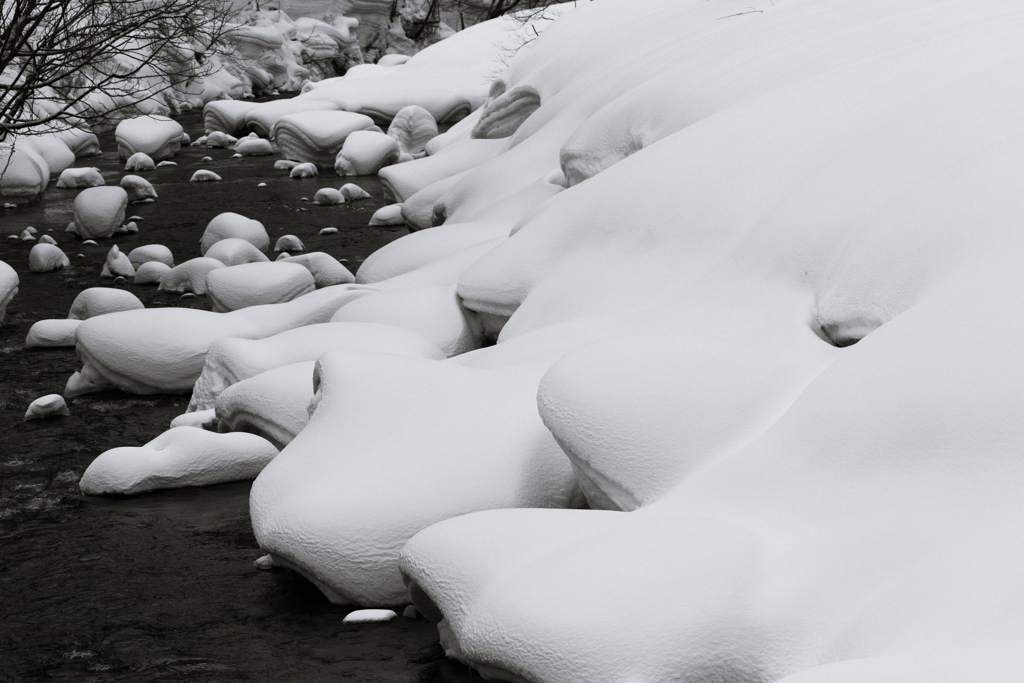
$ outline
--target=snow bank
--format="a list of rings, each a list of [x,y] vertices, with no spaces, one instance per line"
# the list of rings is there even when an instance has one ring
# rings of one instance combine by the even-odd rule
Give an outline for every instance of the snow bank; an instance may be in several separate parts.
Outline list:
[[[305,100],[295,98],[259,103],[249,110],[245,117],[245,126],[262,136],[271,136],[271,132],[282,117],[303,112],[328,111],[336,111],[339,107],[332,102]]]
[[[215,400],[215,411],[220,433],[238,431],[256,434],[268,440],[280,449],[287,445],[306,426],[308,419],[308,405],[313,396],[313,380],[314,360],[281,366],[236,383],[225,389]]]
[[[179,123],[165,116],[150,115],[124,119],[118,123],[115,132],[120,159],[128,159],[140,151],[155,161],[167,159],[177,154],[180,149],[183,129]]]
[[[377,173],[380,169],[398,162],[401,151],[399,144],[393,137],[374,131],[357,131],[350,134],[346,139],[334,162],[335,171],[340,176],[372,175]]]
[[[213,270],[207,274],[206,291],[214,312],[232,311],[252,306],[287,302],[313,291],[315,287],[313,276],[307,269],[298,264],[265,262],[244,264]]]
[[[80,482],[81,491],[87,495],[120,494],[131,495],[153,490],[194,486],[202,486],[254,478],[277,454],[277,449],[267,441],[253,434],[219,434],[191,427],[175,427],[141,447],[122,447],[109,450],[97,457],[86,470]]]
[[[305,111],[281,116],[273,126],[271,136],[285,158],[296,161],[313,163],[320,167],[331,167],[349,135],[354,132],[364,130],[374,125],[373,120],[364,115],[343,111]]]
[[[33,246],[29,254],[29,265],[31,272],[42,273],[51,272],[57,270],[61,270],[70,266],[70,261],[66,255],[60,248],[55,245],[44,243],[40,243]]]

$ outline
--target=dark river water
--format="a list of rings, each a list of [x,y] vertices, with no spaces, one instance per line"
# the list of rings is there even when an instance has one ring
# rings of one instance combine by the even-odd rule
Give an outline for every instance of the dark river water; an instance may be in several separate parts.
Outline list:
[[[262,221],[273,239],[286,233],[300,236],[308,251],[320,250],[345,259],[353,272],[368,254],[407,232],[404,228],[367,228],[369,217],[384,203],[376,177],[355,178],[374,198],[349,205],[321,207],[308,202],[318,188],[342,184],[333,174],[300,181],[272,168],[274,157],[232,159],[230,150],[189,147],[173,159],[179,165],[143,173],[160,195],[156,203],[129,205],[128,215],[138,215],[140,231],[87,246],[65,233],[77,191],[49,189],[34,205],[0,211],[0,239],[31,226],[54,237],[72,260],[71,269],[42,275],[28,272],[29,243],[0,240],[0,258],[18,271],[22,284],[0,328],[0,681],[66,680],[79,681],[459,681],[480,680],[468,669],[445,658],[432,623],[399,618],[387,624],[342,625],[351,607],[331,605],[309,582],[286,570],[258,571],[252,563],[261,554],[253,537],[248,512],[249,482],[121,497],[86,497],[77,489],[80,476],[98,453],[117,446],[140,445],[156,437],[187,406],[188,396],[135,396],[114,392],[90,394],[69,400],[70,416],[22,422],[27,405],[38,396],[62,392],[66,379],[78,368],[74,349],[27,350],[22,347],[30,325],[41,318],[65,318],[75,296],[85,287],[114,285],[98,276],[112,243],[126,251],[151,242],[170,247],[178,263],[199,255],[198,241],[208,221],[222,211],[234,211]],[[103,156],[79,159],[75,166],[96,166],[111,185],[124,175],[112,135],[101,136]],[[128,283],[124,286],[150,306],[210,307],[205,297],[186,299]],[[216,171],[223,182],[189,184],[191,174],[200,167]],[[199,114],[179,117],[193,140],[203,133]],[[320,228],[338,227],[337,235],[318,236]]]

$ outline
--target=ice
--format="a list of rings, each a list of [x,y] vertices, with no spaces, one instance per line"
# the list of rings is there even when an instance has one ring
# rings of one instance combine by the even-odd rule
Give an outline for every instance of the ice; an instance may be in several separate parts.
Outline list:
[[[350,285],[320,289],[287,303],[256,306],[228,313],[213,313],[208,311],[178,308],[150,309],[122,312],[93,318],[82,323],[78,330],[77,351],[83,362],[82,376],[99,378],[127,392],[140,394],[189,392],[202,371],[208,346],[216,340],[225,337],[256,339],[267,337],[294,328],[328,321],[339,308],[365,294],[366,290]]]
[[[149,262],[158,262],[167,265],[169,268],[174,266],[174,262],[173,255],[170,249],[163,245],[158,244],[142,245],[134,249],[128,254],[129,261],[137,271],[142,264]]]
[[[20,281],[16,271],[6,262],[0,261],[0,325],[4,321],[7,307],[13,299],[18,293]]]
[[[125,165],[125,171],[141,171],[152,170],[156,168],[155,162],[146,154],[141,152],[137,152],[128,158]]]
[[[201,169],[194,172],[190,179],[190,182],[200,182],[221,181],[222,179],[219,175],[211,171],[205,169]]]
[[[25,343],[25,348],[73,347],[76,343],[76,330],[82,321],[75,319],[46,319],[35,322],[31,327],[27,335]]]
[[[238,238],[248,241],[257,249],[262,252],[267,250],[270,244],[269,237],[262,223],[233,212],[226,212],[218,215],[209,222],[201,238],[200,248],[203,255],[218,241],[229,238]]]
[[[227,266],[233,266],[242,264],[264,262],[269,261],[268,257],[249,241],[235,236],[215,241],[206,251],[206,257],[215,259]]]
[[[120,186],[127,192],[129,201],[133,203],[158,198],[157,192],[149,181],[137,175],[124,175],[120,182]]]
[[[354,183],[346,183],[340,188],[340,192],[348,202],[371,198],[370,194]]]
[[[159,285],[164,275],[173,267],[159,261],[148,261],[139,265],[136,269],[136,274],[134,280],[134,284],[154,284]]]
[[[50,168],[44,159],[27,145],[13,146],[9,143],[4,143],[0,148],[0,197],[33,197],[41,193],[49,183],[50,175]]]
[[[398,143],[394,138],[382,133],[362,130],[351,133],[346,139],[334,162],[335,171],[340,176],[374,175],[382,168],[398,162],[401,150]]]
[[[354,283],[356,278],[346,267],[335,258],[324,252],[310,252],[312,253],[290,256],[279,260],[290,263],[296,263],[306,268],[313,275],[316,287],[319,288],[336,285]]]
[[[370,226],[404,225],[404,218],[402,218],[402,208],[401,204],[391,204],[378,209],[373,215],[369,223]]]
[[[243,156],[264,156],[273,154],[273,149],[271,144],[268,140],[260,139],[250,139],[246,138],[239,141],[235,146],[235,151]]]
[[[206,294],[207,275],[212,271],[226,267],[221,261],[207,257],[198,257],[186,261],[167,270],[160,277],[158,291],[165,291],[175,293],[190,293],[198,295]]]
[[[70,413],[63,397],[58,394],[50,394],[34,400],[29,406],[24,417],[24,421],[55,416],[68,416]]]
[[[312,163],[307,162],[305,163],[300,163],[292,167],[289,176],[294,179],[303,179],[318,176],[318,171],[316,165]]]
[[[313,380],[314,360],[282,366],[232,384],[219,395],[214,403],[219,432],[239,431],[253,433],[265,438],[279,448],[286,446],[307,424],[309,416],[307,408],[313,396]]]
[[[92,287],[82,291],[75,297],[68,314],[68,319],[79,320],[85,320],[96,316],[120,311],[141,309],[145,306],[135,295],[128,291],[110,287]]]
[[[342,111],[306,111],[282,116],[272,128],[271,135],[285,158],[302,162],[311,162],[320,167],[332,167],[348,136],[354,132],[364,130],[373,125],[373,120],[364,115]]]
[[[117,245],[113,245],[107,255],[100,277],[105,278],[125,277],[126,278],[135,276],[135,270],[130,260],[127,255],[122,253]]]
[[[276,252],[289,251],[304,251],[305,248],[300,239],[294,235],[288,234],[278,238],[275,244],[274,251]]]
[[[212,408],[217,397],[229,386],[282,366],[315,360],[330,350],[343,350],[387,354],[437,360],[445,358],[444,353],[434,344],[420,335],[394,326],[369,323],[323,323],[286,331],[261,339],[221,338],[210,345],[202,372],[195,385],[189,407],[190,411]],[[312,395],[312,374],[310,374],[310,391]]]
[[[410,105],[400,110],[396,115],[388,127],[387,134],[398,142],[400,146],[400,151],[414,156],[424,154],[426,144],[438,134],[437,124],[430,112],[418,105]]]
[[[345,202],[345,198],[340,191],[334,188],[320,188],[314,196],[314,203],[321,205],[330,206],[340,204]]]
[[[116,127],[115,134],[118,145],[118,153],[122,159],[128,159],[138,152],[144,153],[155,161],[167,159],[177,154],[180,149],[183,130],[179,123],[165,116],[149,115],[121,120]]]
[[[43,243],[34,245],[29,254],[29,266],[31,272],[42,273],[51,272],[57,270],[61,270],[70,266],[70,262],[67,256],[58,246]]]
[[[282,263],[249,263],[211,271],[207,276],[206,291],[214,312],[226,312],[263,304],[273,304],[287,302],[313,291],[315,287],[313,276],[307,269],[298,264]]]
[[[102,186],[83,189],[74,200],[74,231],[83,239],[109,238],[123,224],[129,196],[124,189],[118,186]]]
[[[257,435],[241,433],[219,434],[189,427],[176,427],[164,433],[142,447],[122,447],[109,450],[97,457],[86,470],[80,482],[81,491],[87,495],[118,494],[131,495],[151,490],[209,485],[253,478],[277,455],[277,448]]]
[[[98,168],[92,167],[84,168],[69,168],[62,171],[55,187],[62,189],[69,188],[67,189],[94,187],[105,185],[105,182]]]

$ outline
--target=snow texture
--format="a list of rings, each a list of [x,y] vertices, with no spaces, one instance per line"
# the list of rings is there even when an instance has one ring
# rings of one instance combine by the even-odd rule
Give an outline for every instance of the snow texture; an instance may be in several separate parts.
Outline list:
[[[438,134],[437,124],[430,112],[417,105],[410,105],[398,111],[387,130],[387,134],[399,143],[400,151],[414,156],[424,153],[426,144]]]
[[[108,252],[100,277],[107,278],[123,277],[127,278],[135,276],[135,270],[130,260],[127,255],[122,253],[117,245],[113,245]]]
[[[158,196],[152,184],[147,180],[137,175],[124,175],[120,182],[120,186],[127,192],[129,201],[133,203],[148,200],[156,200]]]
[[[63,397],[58,394],[50,394],[36,399],[29,406],[24,417],[24,421],[56,416],[68,416],[70,413]]]
[[[269,261],[268,257],[252,243],[239,237],[227,237],[214,242],[205,252],[207,258],[213,258],[228,266]]]
[[[401,152],[399,144],[393,137],[379,132],[362,130],[351,133],[346,139],[334,162],[335,172],[340,176],[375,175],[382,168],[398,162]]]
[[[270,239],[262,223],[233,212],[226,212],[218,215],[209,222],[201,238],[200,247],[203,256],[218,241],[229,238],[238,238],[248,241],[257,249],[262,252],[267,250],[270,244]]]
[[[103,186],[105,182],[98,168],[92,167],[86,167],[84,168],[69,168],[62,171],[58,180],[56,187],[60,189],[70,189]]]
[[[0,261],[0,324],[3,323],[8,305],[18,293],[20,281],[16,271],[6,262]]]
[[[51,272],[57,270],[61,270],[70,266],[70,261],[66,255],[58,246],[44,243],[40,243],[33,246],[29,254],[29,267],[31,272],[40,273]]]
[[[25,348],[73,347],[76,343],[76,330],[82,321],[77,319],[46,319],[35,322],[31,327],[26,337]]]
[[[329,286],[354,283],[356,278],[346,267],[335,258],[324,252],[310,252],[312,253],[290,256],[278,260],[288,263],[295,263],[303,266],[313,275],[316,288],[321,288]]]
[[[348,136],[354,132],[364,130],[374,125],[373,120],[364,115],[342,111],[307,111],[282,116],[273,127],[271,135],[284,157],[293,160],[312,163],[320,167],[332,167]]]
[[[68,314],[68,319],[79,320],[85,320],[96,316],[120,311],[141,309],[145,306],[135,295],[128,291],[110,287],[92,287],[81,291],[73,301]]]
[[[79,193],[74,202],[74,232],[84,239],[108,238],[121,226],[124,221],[128,198],[127,192],[119,186],[88,187]]]
[[[197,257],[177,265],[164,272],[160,277],[158,291],[166,291],[174,293],[190,293],[198,295],[206,294],[207,275],[215,269],[225,268],[225,264],[216,259],[205,257]]]
[[[137,269],[143,264],[149,262],[158,262],[167,265],[169,268],[174,266],[173,254],[170,249],[163,245],[155,244],[139,246],[132,250],[128,255],[129,260],[133,267]]]
[[[209,271],[206,281],[206,292],[214,312],[227,312],[258,305],[287,302],[313,291],[315,287],[314,279],[309,270],[298,264],[265,262],[245,264]]]
[[[179,123],[165,116],[155,115],[149,115],[125,119],[118,123],[115,132],[119,156],[123,159],[128,159],[141,151],[155,161],[167,159],[177,154],[180,149],[183,130]]]
[[[134,284],[154,284],[159,285],[163,276],[173,267],[159,261],[148,261],[139,265],[136,269]]]
[[[153,159],[147,154],[140,152],[136,152],[127,159],[125,166],[125,171],[143,171],[156,169],[156,165]]]
[[[275,244],[274,251],[279,252],[286,251],[290,252],[295,251],[304,251],[305,248],[300,239],[294,235],[288,234],[278,238]]]

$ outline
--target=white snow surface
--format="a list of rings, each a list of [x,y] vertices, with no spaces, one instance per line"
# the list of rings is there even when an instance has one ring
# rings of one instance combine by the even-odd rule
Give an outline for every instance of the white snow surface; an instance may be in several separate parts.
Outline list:
[[[9,304],[18,293],[20,281],[16,271],[10,265],[3,261],[0,261],[0,324],[2,324],[6,313],[6,309]]]
[[[192,427],[174,427],[142,447],[119,447],[104,452],[89,465],[80,482],[81,491],[88,495],[117,494],[130,495],[154,490],[208,485],[254,478],[277,454],[277,448],[257,435],[242,433],[220,434]]]
[[[399,143],[401,152],[416,155],[424,153],[426,144],[438,134],[437,124],[430,112],[417,105],[410,105],[398,111],[387,130],[387,134]]]
[[[183,129],[179,123],[168,117],[159,115],[147,115],[122,120],[117,125],[115,132],[119,154],[122,159],[128,159],[138,152],[144,153],[155,161],[167,159],[177,154],[180,149]]]
[[[60,189],[70,189],[92,187],[105,185],[105,182],[98,168],[92,167],[86,167],[82,168],[68,168],[62,171],[58,180],[56,187]]]
[[[281,117],[274,125],[271,131],[271,135],[285,159],[313,163],[320,167],[330,167],[334,165],[337,154],[341,151],[347,137],[354,132],[364,130],[374,125],[373,120],[365,115],[345,111],[316,110],[289,114]]]
[[[214,312],[226,312],[263,304],[274,304],[290,301],[315,290],[315,281],[309,270],[298,264],[271,262],[256,262],[212,270],[206,276],[206,292]]]
[[[158,197],[156,190],[148,180],[137,175],[126,175],[121,178],[120,185],[127,192],[128,196],[129,202],[138,202],[150,199],[157,199]]]
[[[68,314],[68,319],[85,320],[97,316],[125,310],[135,310],[144,308],[144,304],[135,295],[128,291],[111,287],[92,287],[81,291],[73,301]]]
[[[61,270],[70,266],[70,261],[64,252],[56,245],[44,243],[39,243],[33,246],[29,254],[29,266],[31,272],[40,273],[51,272],[57,270]]]
[[[174,266],[173,254],[169,248],[163,245],[157,244],[138,246],[127,255],[133,267],[137,269],[143,264],[149,262],[158,262],[167,265],[169,268]]]
[[[109,238],[124,222],[126,208],[129,200],[127,192],[119,186],[88,187],[79,193],[74,202],[74,232],[84,239]]]
[[[184,262],[164,271],[160,276],[158,290],[176,293],[192,293],[198,295],[206,294],[207,275],[214,270],[226,267],[224,263],[216,259],[208,257],[197,257]]]
[[[268,257],[252,243],[239,237],[227,237],[214,242],[205,252],[207,258],[213,258],[228,266],[269,261]]]
[[[82,321],[78,319],[44,319],[33,323],[26,337],[25,348],[73,347],[76,343],[76,329]]]
[[[153,170],[156,166],[154,160],[148,155],[142,152],[136,152],[127,159],[125,166],[125,171],[140,171]]]
[[[340,176],[375,175],[382,168],[398,162],[401,151],[398,141],[392,137],[380,132],[363,130],[351,133],[346,139],[334,162],[335,171]]]
[[[173,268],[160,261],[147,261],[136,267],[136,274],[134,280],[134,284],[155,284],[159,285],[162,277]]]
[[[260,251],[266,251],[270,244],[270,239],[262,223],[233,212],[226,212],[218,215],[209,222],[201,238],[200,247],[203,256],[218,241],[229,238],[239,238],[249,242]]]
[[[66,416],[70,414],[64,399],[60,394],[49,394],[36,399],[30,404],[25,414],[24,421],[54,416]]]
[[[279,449],[285,446],[306,426],[309,417],[308,408],[313,395],[313,375],[315,362],[311,360],[277,367],[231,385],[218,396],[215,402],[215,412],[220,432],[242,431],[259,435],[271,442]]]
[[[349,284],[355,282],[355,277],[346,267],[335,258],[324,252],[312,252],[291,256],[277,260],[289,263],[296,263],[306,268],[314,277],[315,287],[320,288],[342,284]]]

